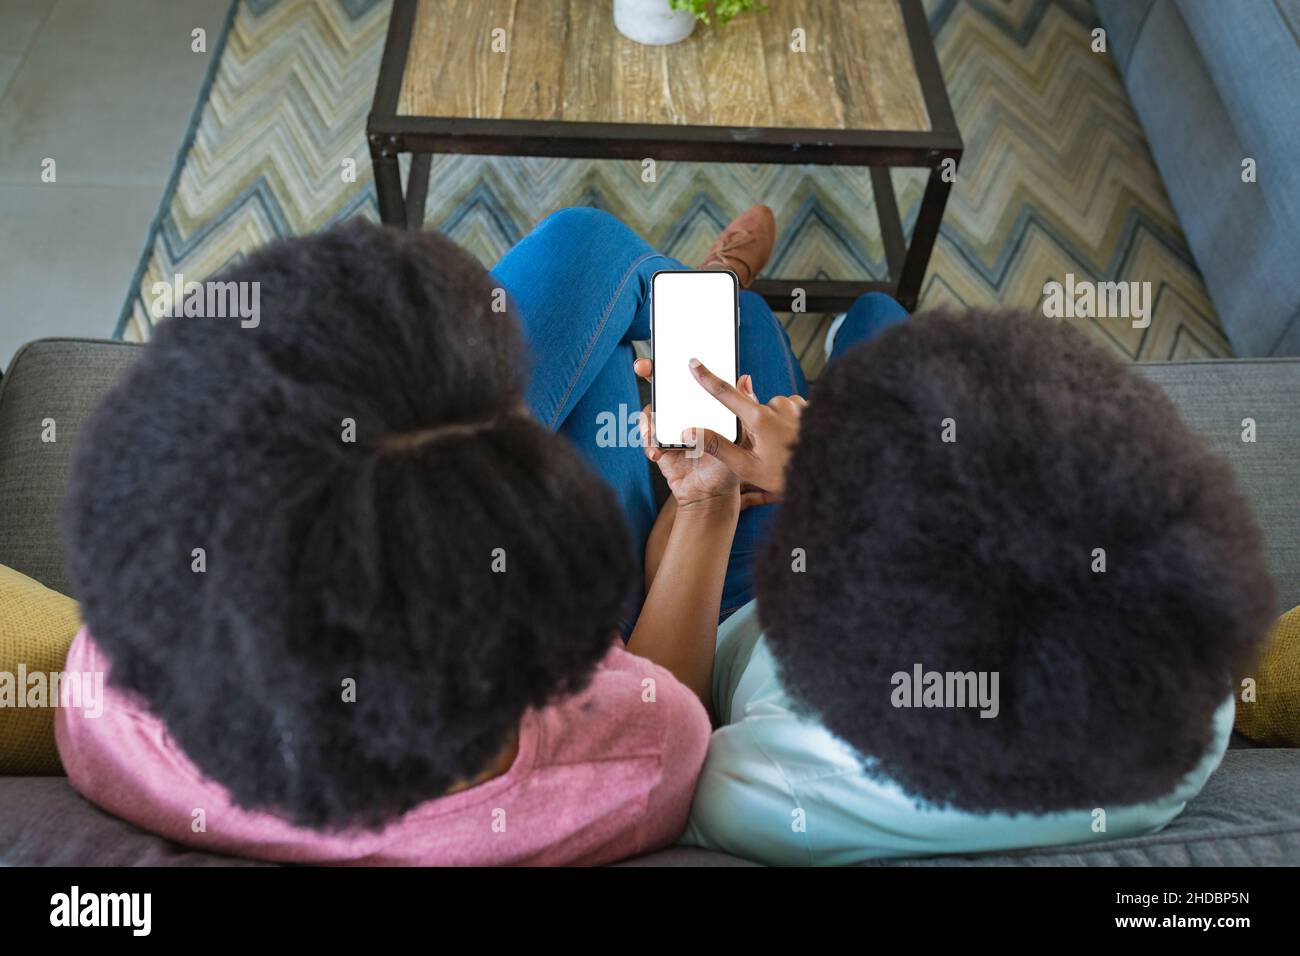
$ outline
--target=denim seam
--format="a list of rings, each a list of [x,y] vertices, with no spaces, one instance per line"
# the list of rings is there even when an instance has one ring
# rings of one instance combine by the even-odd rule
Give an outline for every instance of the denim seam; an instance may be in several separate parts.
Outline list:
[[[561,413],[578,382],[581,378],[589,361],[595,345],[599,341],[606,326],[614,305],[623,292],[627,282],[642,264],[652,258],[672,258],[651,249],[633,261],[625,273],[603,311],[602,317],[579,362],[575,373],[560,400],[553,418],[548,424],[548,428],[553,431],[557,430]]]

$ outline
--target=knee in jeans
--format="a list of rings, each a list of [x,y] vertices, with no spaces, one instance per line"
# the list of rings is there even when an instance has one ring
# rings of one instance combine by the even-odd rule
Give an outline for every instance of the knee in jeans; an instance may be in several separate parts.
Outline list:
[[[567,207],[551,214],[538,224],[537,229],[556,229],[584,234],[603,226],[607,228],[611,225],[623,226],[617,218],[602,210],[590,207]]]
[[[861,295],[854,305],[871,311],[885,310],[890,312],[897,311],[903,311],[901,305],[892,297],[884,292],[876,291],[871,291]]]

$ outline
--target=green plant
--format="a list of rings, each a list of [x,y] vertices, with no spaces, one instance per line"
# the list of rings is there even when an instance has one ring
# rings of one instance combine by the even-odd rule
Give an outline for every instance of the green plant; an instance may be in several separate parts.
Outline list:
[[[706,24],[711,24],[710,8],[719,25],[724,25],[738,15],[749,11],[762,12],[768,8],[759,0],[670,0],[671,9],[688,11],[696,18]]]

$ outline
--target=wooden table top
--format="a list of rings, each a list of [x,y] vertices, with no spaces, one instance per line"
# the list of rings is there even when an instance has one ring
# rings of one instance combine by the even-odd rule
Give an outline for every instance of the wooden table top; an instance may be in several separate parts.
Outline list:
[[[682,43],[657,47],[638,44],[616,32],[610,0],[419,0],[396,111],[399,116],[451,118],[878,131],[927,131],[930,121],[897,0],[767,0],[766,12],[742,14],[724,27],[701,25]],[[492,51],[493,29],[505,29],[506,52]],[[791,51],[794,29],[804,30],[806,53]]]

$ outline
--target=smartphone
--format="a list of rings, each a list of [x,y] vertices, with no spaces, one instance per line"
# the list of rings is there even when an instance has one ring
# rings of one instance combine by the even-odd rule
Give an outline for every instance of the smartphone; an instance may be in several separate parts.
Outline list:
[[[652,409],[656,444],[667,449],[687,447],[680,437],[687,428],[707,428],[734,442],[738,440],[737,417],[699,384],[692,374],[688,361],[697,357],[714,375],[735,386],[738,372],[738,279],[731,271],[657,271],[651,278]]]

